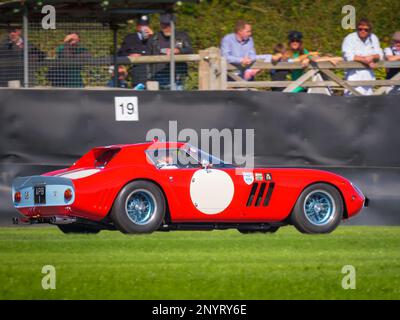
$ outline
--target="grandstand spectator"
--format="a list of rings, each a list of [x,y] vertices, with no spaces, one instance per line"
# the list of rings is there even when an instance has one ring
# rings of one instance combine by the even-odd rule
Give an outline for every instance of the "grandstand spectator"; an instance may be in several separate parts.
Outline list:
[[[400,61],[400,31],[396,31],[392,38],[392,42],[390,47],[384,49],[385,59],[388,61]],[[390,79],[400,72],[400,68],[391,68],[387,70],[387,74],[386,79]],[[400,86],[394,86],[389,92],[389,94],[400,94]]]
[[[171,48],[170,39],[172,30],[171,27],[171,21],[175,22],[175,16],[169,13],[160,15],[160,25],[161,31],[154,35],[151,40],[151,51],[152,55],[171,55]],[[165,89],[169,88],[170,80],[170,64],[154,64],[152,72],[153,76],[153,80],[158,81],[161,89]],[[189,54],[193,53],[190,39],[187,33],[182,31],[175,31],[175,45],[174,54],[178,55],[181,54]],[[183,90],[184,82],[188,72],[188,67],[187,63],[176,63],[176,70],[175,74],[176,88],[179,90]]]
[[[351,61],[360,62],[369,68],[362,69],[350,69],[346,71],[345,79],[350,81],[363,80],[375,80],[375,76],[373,70],[375,68],[378,61],[383,58],[383,54],[378,37],[372,33],[372,25],[370,21],[364,18],[359,21],[357,25],[357,32],[352,33],[347,36],[346,37],[343,42],[342,47],[343,56],[346,61]],[[363,95],[369,95],[373,94],[372,86],[355,87],[355,89]],[[350,95],[350,92],[346,91],[344,95]]]
[[[239,76],[246,80],[253,80],[256,74],[261,71],[258,69],[252,69],[251,65],[256,61],[257,57],[252,36],[252,27],[247,21],[239,20],[235,25],[234,33],[230,33],[223,38],[221,42],[221,54],[226,58],[227,62],[237,67]]]
[[[84,86],[81,74],[85,58],[86,59],[91,57],[87,49],[81,46],[80,41],[80,37],[77,32],[67,33],[64,39],[64,43],[56,48],[56,57],[61,60],[57,66],[50,68],[48,75],[48,79],[53,86],[60,87],[82,87]]]
[[[15,27],[8,28],[8,34],[4,42],[0,43],[0,60],[2,64],[0,68],[0,87],[8,86],[8,81],[18,81],[23,85],[24,77],[24,67],[23,63],[24,45],[21,28]],[[29,45],[28,53],[29,59],[31,63],[41,61],[45,58],[45,54],[33,45]]]
[[[126,67],[121,65],[119,66],[118,67],[118,87],[115,83],[114,70],[114,66],[111,67],[112,78],[108,81],[107,86],[109,87],[128,88],[128,83],[126,80],[128,76],[128,71]]]
[[[146,15],[141,15],[137,20],[135,31],[134,33],[131,33],[126,36],[118,52],[118,56],[123,56],[136,57],[146,55],[150,55],[151,51],[150,40],[154,33],[149,25],[150,21],[149,17]],[[150,77],[150,66],[147,64],[133,64],[131,70],[131,80],[133,87],[141,83],[145,84]]]

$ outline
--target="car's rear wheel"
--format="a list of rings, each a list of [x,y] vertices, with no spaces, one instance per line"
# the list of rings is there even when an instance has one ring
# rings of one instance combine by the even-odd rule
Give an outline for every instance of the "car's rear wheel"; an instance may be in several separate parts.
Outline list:
[[[116,227],[123,233],[151,233],[159,228],[165,216],[166,206],[164,195],[158,186],[151,182],[142,180],[132,182],[125,186],[118,195],[114,203],[110,216]]]
[[[300,232],[313,234],[318,233],[329,233],[336,229],[340,222],[343,216],[344,208],[342,196],[336,188],[330,185],[322,183],[318,183],[308,187],[303,191],[298,200],[291,215],[291,220],[293,224]]]
[[[89,226],[80,224],[76,224],[72,223],[74,224],[58,225],[57,226],[63,233],[68,234],[96,234],[98,233],[102,230],[93,226]]]

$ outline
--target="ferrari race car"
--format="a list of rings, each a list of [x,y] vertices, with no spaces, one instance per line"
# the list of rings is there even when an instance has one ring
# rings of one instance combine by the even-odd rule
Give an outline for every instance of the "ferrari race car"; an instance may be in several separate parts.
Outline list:
[[[281,226],[292,224],[302,233],[328,233],[334,230],[343,219],[347,219],[359,213],[368,202],[360,189],[344,178],[332,173],[318,170],[289,168],[243,168],[228,164],[186,143],[156,142],[139,144],[98,147],[91,150],[69,168],[47,173],[39,176],[19,177],[12,182],[12,197],[14,206],[24,217],[15,219],[14,223],[45,223],[56,224],[64,233],[96,233],[103,229],[113,230],[117,229],[124,233],[150,233],[154,231],[185,230],[205,230],[237,228],[241,233],[262,232],[274,232]]]

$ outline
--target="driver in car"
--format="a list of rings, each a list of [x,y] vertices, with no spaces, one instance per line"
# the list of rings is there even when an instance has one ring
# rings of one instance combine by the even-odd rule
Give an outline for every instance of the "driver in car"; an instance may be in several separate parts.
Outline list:
[[[174,163],[173,158],[173,157],[169,155],[159,158],[161,159],[159,160],[158,160],[157,164],[160,169],[176,169],[179,167]]]

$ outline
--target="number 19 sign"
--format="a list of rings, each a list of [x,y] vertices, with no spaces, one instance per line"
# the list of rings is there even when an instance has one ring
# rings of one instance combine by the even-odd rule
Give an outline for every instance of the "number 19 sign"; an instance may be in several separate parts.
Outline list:
[[[138,108],[138,97],[115,97],[115,113],[116,121],[138,121],[139,119]]]

